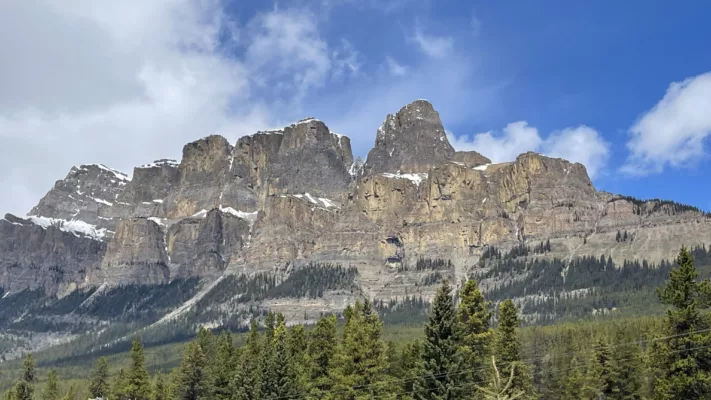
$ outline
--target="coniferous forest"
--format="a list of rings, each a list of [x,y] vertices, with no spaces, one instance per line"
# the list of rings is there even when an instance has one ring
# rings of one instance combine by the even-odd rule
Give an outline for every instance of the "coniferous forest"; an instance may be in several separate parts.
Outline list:
[[[398,306],[364,301],[347,307],[340,318],[325,315],[313,326],[290,325],[281,314],[268,313],[260,325],[253,319],[250,330],[238,338],[227,330],[217,333],[201,328],[194,339],[183,347],[179,365],[168,371],[149,371],[145,350],[139,337],[134,340],[126,367],[113,371],[105,357],[94,360],[94,370],[79,383],[62,381],[61,368],[47,370],[41,377],[32,355],[26,355],[14,385],[5,392],[3,400],[44,400],[100,398],[114,400],[213,399],[217,400],[268,399],[565,399],[711,399],[711,317],[705,312],[711,305],[711,283],[699,279],[692,252],[682,247],[674,265],[669,265],[655,292],[659,303],[668,308],[665,316],[612,319],[521,328],[520,311],[511,299],[499,299],[496,307],[482,293],[475,279],[468,280],[457,294],[447,282],[442,282],[429,308],[425,327],[414,340],[386,341],[383,317],[387,321]],[[345,269],[323,277],[330,282],[347,281],[353,272]],[[582,261],[581,271],[593,271],[608,260]],[[421,299],[406,299],[408,304],[423,306]]]

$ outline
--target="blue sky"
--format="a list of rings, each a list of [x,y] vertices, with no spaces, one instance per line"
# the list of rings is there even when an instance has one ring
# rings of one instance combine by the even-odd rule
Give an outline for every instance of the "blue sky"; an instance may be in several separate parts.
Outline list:
[[[548,1],[515,3],[411,0],[218,1],[214,0],[129,1],[125,3],[81,0],[71,2],[33,1],[0,4],[0,45],[7,50],[0,59],[0,127],[0,169],[0,190],[14,195],[0,201],[1,210],[22,214],[76,163],[101,162],[127,172],[136,165],[167,156],[179,158],[183,143],[217,132],[232,140],[260,129],[283,126],[308,115],[321,119],[334,131],[351,136],[355,154],[365,157],[385,116],[417,98],[429,99],[438,111],[456,149],[474,149],[500,162],[528,149],[585,163],[598,189],[645,198],[656,197],[671,199],[711,210],[710,190],[702,183],[710,167],[707,138],[711,133],[711,28],[707,27],[711,14],[706,2],[580,2]]]

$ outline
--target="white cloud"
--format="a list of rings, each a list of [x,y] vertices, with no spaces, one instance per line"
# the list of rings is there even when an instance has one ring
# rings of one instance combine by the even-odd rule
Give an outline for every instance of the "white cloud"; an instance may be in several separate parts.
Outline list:
[[[527,151],[533,151],[539,148],[543,141],[539,135],[537,129],[528,125],[527,121],[519,121],[508,124],[500,134],[496,134],[492,131],[476,134],[470,142],[466,136],[454,137],[454,135],[450,135],[449,139],[453,146],[458,150],[475,150],[483,154],[496,163],[501,162],[512,161],[520,154]]]
[[[590,177],[594,178],[605,166],[608,159],[610,146],[598,132],[592,128],[583,125],[573,128],[567,128],[550,134],[547,138],[543,139],[540,135],[537,128],[531,126],[525,121],[509,123],[499,134],[491,131],[477,134],[471,139],[465,136],[456,136],[448,131],[448,139],[455,149],[462,151],[475,150],[490,158],[494,163],[512,161],[520,154],[529,151],[534,151],[552,157],[560,157],[572,162],[578,162],[585,165]]]
[[[630,154],[622,168],[623,172],[642,175],[661,172],[666,166],[679,167],[692,163],[704,155],[704,141],[711,133],[711,71],[679,82],[672,83],[664,96],[653,108],[645,113],[629,130],[630,139],[627,144]]]
[[[454,39],[450,36],[438,36],[425,34],[423,31],[418,28],[411,40],[415,42],[421,52],[432,58],[442,58],[448,55],[452,52],[454,44]]]
[[[227,16],[220,0],[128,0],[114,3],[89,0],[0,1],[0,139],[0,187],[4,193],[0,198],[0,212],[23,214],[59,179],[75,164],[100,162],[129,173],[134,166],[162,157],[179,157],[184,143],[212,133],[223,134],[232,141],[240,136],[271,125],[281,110],[274,107],[259,89],[266,86],[269,94],[283,87],[278,100],[288,103],[330,79],[334,73],[349,74],[358,69],[358,57],[343,42],[336,52],[321,36],[309,13],[278,9],[258,15],[242,26]]]
[[[402,76],[406,75],[408,71],[408,67],[404,65],[399,64],[395,59],[390,56],[386,56],[386,63],[389,73],[394,76]]]
[[[591,178],[594,178],[604,167],[608,161],[610,149],[610,144],[594,129],[584,125],[573,128],[567,128],[561,131],[552,133],[543,143],[540,150],[542,153],[552,157],[559,157],[574,162],[578,162],[585,165]]]

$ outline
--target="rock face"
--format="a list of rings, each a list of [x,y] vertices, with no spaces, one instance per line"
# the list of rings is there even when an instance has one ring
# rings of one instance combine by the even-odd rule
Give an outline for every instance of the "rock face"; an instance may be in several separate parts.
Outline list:
[[[90,283],[97,285],[108,283],[115,285],[140,284],[157,284],[168,283],[170,276],[168,266],[168,260],[163,232],[159,224],[154,221],[143,218],[133,218],[124,220],[118,224],[116,233],[112,241],[108,244],[106,253],[99,268],[89,276]]]
[[[383,124],[378,130],[374,147],[369,153],[364,168],[364,175],[371,175],[381,173],[425,173],[431,168],[451,159],[455,152],[448,140],[438,113],[428,101],[418,100],[402,108],[394,115],[388,114]]]
[[[66,220],[81,220],[99,227],[112,229],[121,218],[129,217],[131,210],[130,204],[121,203],[120,198],[130,182],[129,176],[100,164],[91,164],[72,168],[65,179],[57,181],[54,186],[28,214],[32,215],[48,217]]]
[[[87,274],[99,266],[106,250],[106,243],[56,226],[43,227],[28,220],[18,218],[8,214],[0,222],[0,286],[7,292],[28,289],[43,289],[50,294],[71,290],[84,285]]]
[[[168,283],[180,278],[198,277],[209,283],[225,275],[262,273],[280,281],[300,267],[315,261],[357,267],[359,292],[369,297],[387,300],[414,295],[430,296],[435,288],[423,282],[425,272],[410,269],[421,257],[450,259],[453,265],[441,273],[458,283],[471,273],[486,246],[508,247],[552,239],[561,259],[586,254],[608,254],[617,261],[645,257],[652,262],[673,256],[679,245],[703,244],[711,234],[711,220],[701,211],[671,202],[638,200],[595,190],[583,165],[534,153],[524,153],[511,162],[494,164],[477,151],[455,152],[446,137],[439,115],[429,103],[419,99],[386,118],[364,165],[354,159],[349,138],[331,132],[325,123],[310,117],[279,130],[260,132],[240,138],[234,146],[221,136],[209,136],[184,146],[182,161],[162,160],[134,169],[132,178],[100,165],[77,166],[48,192],[25,220],[8,215],[0,223],[0,286],[7,292],[39,287],[56,294],[83,287]],[[634,231],[635,243],[620,244],[614,237],[619,229]],[[301,306],[289,304],[291,311]]]

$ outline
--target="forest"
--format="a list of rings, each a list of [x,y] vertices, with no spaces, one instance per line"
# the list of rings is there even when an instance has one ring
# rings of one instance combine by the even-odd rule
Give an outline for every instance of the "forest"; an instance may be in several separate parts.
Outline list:
[[[260,327],[253,318],[250,330],[238,338],[227,330],[217,333],[201,327],[195,338],[184,346],[179,364],[167,371],[149,371],[141,338],[134,338],[127,363],[112,374],[107,358],[96,359],[94,369],[80,382],[62,382],[59,369],[47,369],[42,377],[31,354],[27,354],[17,374],[16,383],[3,394],[5,400],[69,400],[95,398],[115,400],[280,399],[585,399],[711,399],[711,319],[705,311],[711,306],[711,283],[700,279],[692,252],[684,247],[655,292],[659,303],[668,309],[663,317],[624,318],[521,328],[520,312],[510,298],[499,302],[497,307],[483,295],[475,279],[468,280],[457,294],[444,280],[429,308],[423,330],[412,340],[387,341],[381,311],[399,307],[360,301],[346,308],[340,320],[335,316],[323,316],[314,326],[290,325],[281,314],[267,313]],[[406,299],[414,308],[422,308],[421,299]]]

